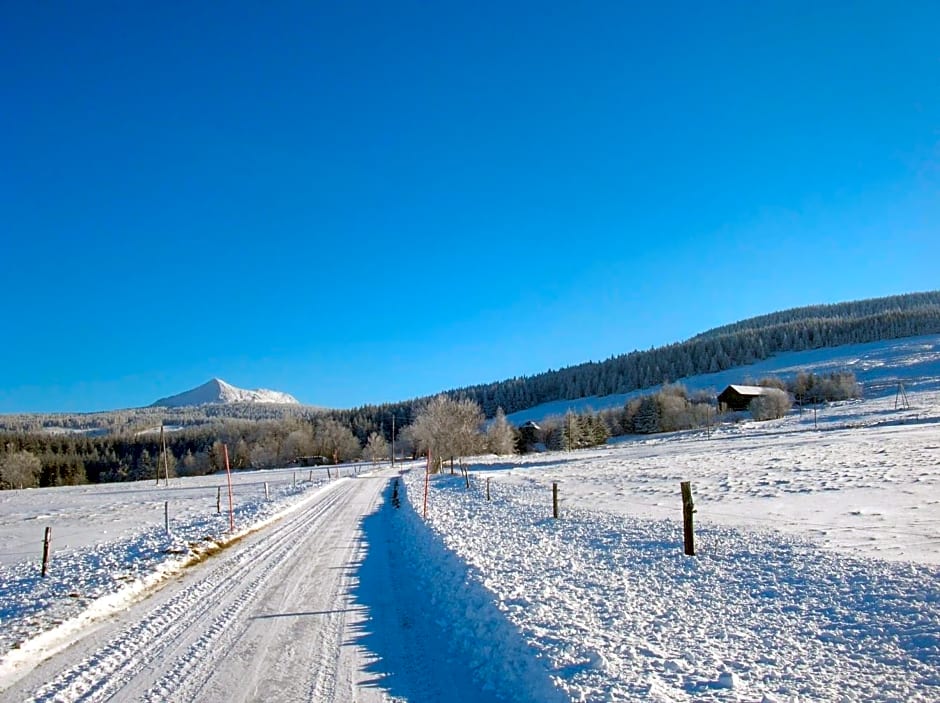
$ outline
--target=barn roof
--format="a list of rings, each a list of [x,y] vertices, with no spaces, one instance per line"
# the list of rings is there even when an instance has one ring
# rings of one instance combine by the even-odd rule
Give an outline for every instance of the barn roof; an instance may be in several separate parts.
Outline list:
[[[732,384],[727,387],[742,395],[761,395],[765,394],[768,388],[760,386],[740,385]]]

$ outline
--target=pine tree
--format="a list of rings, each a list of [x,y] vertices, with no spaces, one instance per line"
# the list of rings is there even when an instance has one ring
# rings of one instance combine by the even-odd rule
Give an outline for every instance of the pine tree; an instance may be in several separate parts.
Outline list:
[[[633,429],[634,433],[645,434],[660,432],[659,404],[655,396],[648,395],[641,398],[635,415],[633,419]]]

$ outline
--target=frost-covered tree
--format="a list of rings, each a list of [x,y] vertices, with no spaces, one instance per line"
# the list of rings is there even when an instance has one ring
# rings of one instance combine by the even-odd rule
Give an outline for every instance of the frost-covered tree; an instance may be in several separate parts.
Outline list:
[[[182,476],[191,476],[198,475],[196,458],[191,449],[187,449],[178,466],[178,473]]]
[[[576,449],[585,446],[583,429],[581,419],[570,409],[566,414],[563,421],[562,428],[564,435],[564,444],[566,449]]]
[[[786,391],[786,383],[778,377],[774,376],[767,376],[759,380],[756,385],[767,388],[774,388]]]
[[[413,435],[413,428],[409,425],[399,431],[395,440],[394,447],[396,455],[403,458],[410,457],[415,458],[418,451],[416,442]]]
[[[270,442],[261,441],[255,444],[250,453],[250,464],[252,468],[261,469],[273,468],[277,466],[278,462],[278,454],[276,445]]]
[[[452,461],[479,452],[483,446],[480,428],[484,418],[480,406],[474,401],[467,399],[455,400],[443,394],[432,399],[416,418],[412,426],[412,433],[420,452],[431,450],[433,464],[439,468],[444,460]]]
[[[235,445],[232,458],[233,468],[240,469],[245,469],[252,466],[251,457],[251,449],[248,443],[244,438],[240,438]]]
[[[336,462],[347,461],[359,457],[361,452],[361,446],[350,428],[331,418],[321,418],[316,423],[314,427],[313,450],[315,454],[325,456]]]
[[[749,409],[754,419],[760,421],[780,418],[784,416],[790,411],[792,404],[789,396],[786,392],[776,388],[769,388],[764,391],[764,394],[753,399],[749,405]]]
[[[227,446],[220,440],[216,440],[211,445],[208,451],[209,463],[209,472],[225,471],[227,468],[231,469],[231,461],[226,467],[226,458]]]
[[[158,480],[168,477],[176,477],[177,460],[171,449],[168,448],[166,451],[161,450],[158,457],[158,464],[157,468],[158,474]]]
[[[801,372],[791,381],[790,390],[799,400],[824,401],[837,401],[860,397],[861,393],[861,387],[858,383],[854,373],[846,371],[847,372],[835,372],[821,376],[814,373]]]
[[[131,480],[155,479],[158,475],[157,471],[160,465],[159,460],[159,452],[155,455],[151,453],[148,449],[144,448],[138,456],[129,476]]]
[[[596,415],[592,414],[588,416],[588,436],[592,446],[605,445],[610,436],[610,431],[607,423],[603,415]]]
[[[300,456],[309,456],[313,449],[313,438],[309,426],[291,431],[281,444],[279,457],[279,463],[286,465],[296,461]]]
[[[488,428],[486,434],[486,441],[487,449],[491,452],[498,455],[507,455],[515,452],[515,434],[512,427],[509,423],[502,408],[498,407],[493,421]]]
[[[374,464],[389,457],[389,445],[382,434],[373,431],[369,436],[362,453],[363,458],[369,460]]]
[[[0,487],[20,489],[38,486],[42,465],[40,459],[28,451],[7,451],[0,455]]]

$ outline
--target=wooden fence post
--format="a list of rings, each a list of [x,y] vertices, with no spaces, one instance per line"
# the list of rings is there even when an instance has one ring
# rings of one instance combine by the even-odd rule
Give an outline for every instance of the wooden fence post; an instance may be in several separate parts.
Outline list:
[[[553,494],[553,517],[558,520],[559,517],[558,492],[558,484],[553,482],[552,486]]]
[[[46,526],[44,535],[43,552],[41,575],[44,579],[46,577],[48,569],[50,545],[51,541],[51,527]]]
[[[269,486],[268,482],[264,482],[264,486],[265,498],[266,501],[270,499],[269,492]]]
[[[684,543],[684,551],[686,555],[695,556],[693,521],[694,507],[690,482],[686,481],[680,483],[682,497],[683,509]]]
[[[221,514],[221,486],[217,486],[217,514]]]
[[[490,502],[490,479],[488,476],[486,479],[486,500]]]
[[[226,444],[223,444],[223,452],[227,477],[228,489],[230,522],[230,532],[234,532],[234,508],[233,489],[232,484],[229,458]]]
[[[168,501],[165,501],[164,506],[165,528],[165,533],[170,534],[169,524]]]
[[[429,481],[431,462],[431,452],[428,448],[426,471],[424,493],[423,514],[423,518],[427,520],[427,510],[429,487]]]
[[[293,472],[292,487],[292,488],[296,488],[296,472]]]

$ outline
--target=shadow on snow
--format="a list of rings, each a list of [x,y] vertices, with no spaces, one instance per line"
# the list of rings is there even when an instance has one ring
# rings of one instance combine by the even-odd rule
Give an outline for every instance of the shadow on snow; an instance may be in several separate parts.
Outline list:
[[[468,577],[467,567],[445,547],[420,520],[406,499],[401,508],[394,508],[391,501],[393,480],[384,490],[384,498],[377,510],[363,519],[361,527],[365,547],[352,584],[353,607],[364,607],[365,617],[355,632],[354,643],[363,648],[372,659],[364,671],[371,677],[366,684],[413,703],[447,700],[456,703],[503,701],[552,701],[557,693],[548,676],[513,626],[497,608],[488,592]],[[404,495],[404,484],[399,483],[399,492]]]

